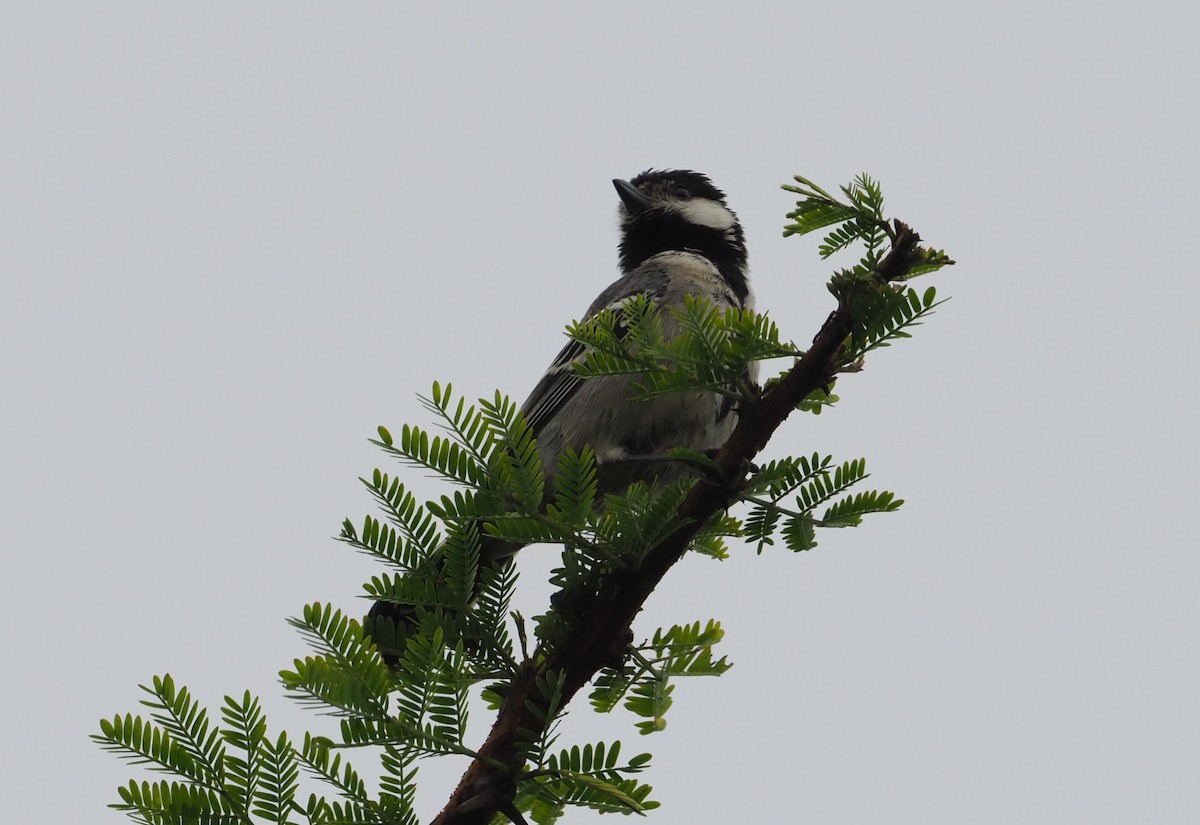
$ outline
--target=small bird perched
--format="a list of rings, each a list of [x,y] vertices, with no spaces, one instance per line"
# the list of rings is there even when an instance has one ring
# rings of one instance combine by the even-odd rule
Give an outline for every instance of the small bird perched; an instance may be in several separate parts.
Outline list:
[[[691,472],[684,462],[663,460],[672,447],[702,452],[720,447],[734,429],[737,414],[727,397],[707,389],[646,398],[635,397],[632,376],[608,376],[586,379],[575,374],[574,363],[586,354],[583,344],[571,340],[556,357],[521,409],[537,441],[547,489],[552,489],[554,469],[562,452],[590,445],[596,456],[598,501],[608,494],[621,493],[636,480],[668,484]],[[620,313],[625,300],[643,293],[658,307],[683,306],[686,296],[704,297],[718,309],[753,307],[743,231],[734,212],[727,207],[724,194],[703,174],[687,170],[646,171],[627,181],[613,180],[620,199],[619,279],[604,289],[585,312],[586,319],[605,309]],[[371,609],[367,627],[384,618],[400,623],[413,615],[409,606],[380,600]],[[485,537],[481,551],[482,564],[501,564],[521,546]],[[665,337],[674,335],[678,326],[668,313],[661,314]]]

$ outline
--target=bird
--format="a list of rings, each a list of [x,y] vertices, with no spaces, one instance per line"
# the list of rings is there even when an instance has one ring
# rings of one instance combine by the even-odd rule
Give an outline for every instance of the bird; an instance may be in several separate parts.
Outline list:
[[[719,449],[737,424],[737,409],[727,395],[704,389],[639,399],[633,389],[638,377],[624,375],[582,378],[574,366],[586,353],[585,345],[572,339],[553,360],[520,409],[537,442],[547,490],[553,490],[553,473],[563,452],[590,446],[596,458],[598,503],[608,494],[621,493],[637,480],[665,486],[694,471],[686,462],[666,460],[666,452],[676,447],[698,452]],[[706,299],[718,310],[754,308],[754,296],[750,284],[744,231],[723,192],[705,175],[692,170],[649,170],[628,179],[613,179],[619,202],[618,279],[600,292],[583,315],[586,320],[605,310],[616,313],[619,330],[623,304],[632,297],[644,294],[657,308],[681,307],[689,296]],[[414,617],[413,606],[382,600],[373,605],[365,625],[378,641],[393,635],[373,632],[373,628],[385,621],[400,629]],[[506,565],[522,545],[484,537],[480,550],[481,565]],[[669,313],[660,313],[664,335],[670,339],[679,327]],[[753,382],[757,373],[752,363],[746,377]],[[383,647],[384,661],[396,661]]]

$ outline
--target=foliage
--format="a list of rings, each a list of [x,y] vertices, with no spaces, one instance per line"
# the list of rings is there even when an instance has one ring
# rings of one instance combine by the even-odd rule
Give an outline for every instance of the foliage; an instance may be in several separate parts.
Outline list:
[[[373,443],[391,458],[449,481],[450,492],[422,504],[394,474],[377,469],[361,481],[379,509],[356,522],[344,521],[338,540],[378,560],[385,569],[364,585],[367,598],[394,603],[411,621],[365,623],[326,604],[308,604],[292,622],[313,650],[279,675],[290,697],[339,719],[337,739],[306,734],[298,745],[284,733],[270,735],[257,697],[226,697],[218,723],[168,674],[143,687],[148,717],[129,714],[102,720],[95,741],[121,758],[171,776],[171,780],[122,785],[116,807],[142,823],[412,823],[419,759],[452,756],[484,761],[513,785],[512,797],[498,808],[511,818],[551,824],[573,805],[604,812],[643,813],[659,805],[639,777],[650,765],[649,753],[623,760],[620,741],[559,747],[559,723],[576,686],[555,663],[605,586],[637,576],[655,548],[683,528],[692,528],[691,550],[719,559],[728,557],[732,538],[763,551],[779,542],[793,552],[813,549],[820,530],[858,526],[867,514],[891,512],[903,504],[891,492],[859,489],[868,477],[864,458],[839,461],[822,454],[771,459],[740,479],[718,478],[712,456],[675,450],[669,458],[693,467],[692,477],[659,488],[641,483],[597,503],[598,458],[590,448],[561,455],[548,483],[532,431],[515,405],[500,393],[472,404],[437,382],[423,402],[438,428],[403,425],[397,439],[383,426]],[[644,396],[706,389],[746,406],[755,404],[790,374],[786,371],[759,387],[749,380],[753,362],[804,357],[767,316],[749,310],[720,312],[699,298],[669,311],[680,333],[666,335],[661,311],[642,295],[569,326],[567,334],[585,348],[572,367],[581,378],[628,374]],[[941,251],[911,248],[897,278],[879,276],[900,230],[884,218],[881,187],[862,174],[834,196],[802,177],[783,188],[800,196],[784,235],[827,231],[818,250],[823,259],[857,246],[859,262],[834,274],[828,287],[850,319],[824,382],[795,405],[816,415],[839,400],[831,391],[837,373],[861,370],[864,355],[906,338],[940,303],[932,286],[921,292],[894,284],[953,263]],[[626,707],[642,735],[663,730],[679,678],[722,675],[732,665],[714,651],[724,632],[711,618],[659,629],[639,643],[612,641],[613,657],[592,679],[590,702],[599,713]],[[508,608],[518,576],[502,550],[537,542],[563,546],[551,607],[528,626]],[[481,755],[468,744],[469,702],[478,694],[500,709],[519,680],[531,678],[536,689],[522,707],[515,754],[505,759]],[[682,513],[697,476],[744,504],[694,523]],[[379,760],[377,789],[372,791],[343,751],[371,753]],[[328,787],[330,796],[300,793],[300,769]]]

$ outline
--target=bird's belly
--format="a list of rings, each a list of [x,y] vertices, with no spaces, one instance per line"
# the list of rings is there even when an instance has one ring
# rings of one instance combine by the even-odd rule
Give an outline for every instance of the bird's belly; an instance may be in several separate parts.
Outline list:
[[[668,451],[677,448],[702,451],[721,447],[736,423],[736,414],[727,411],[724,397],[709,391],[696,391],[641,399],[634,397],[629,381],[605,379],[588,383],[568,404],[575,409],[562,411],[552,426],[538,438],[544,468],[550,476],[554,468],[545,466],[568,449],[581,450],[585,444],[591,446],[596,456],[601,494],[620,492],[634,481],[654,481],[668,483],[688,473],[690,467],[683,462],[662,460]]]

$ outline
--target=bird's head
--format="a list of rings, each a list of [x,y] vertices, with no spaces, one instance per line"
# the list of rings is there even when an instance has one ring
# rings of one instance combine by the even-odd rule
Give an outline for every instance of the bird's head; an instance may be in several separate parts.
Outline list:
[[[652,256],[669,251],[686,251],[702,255],[713,263],[741,299],[747,295],[747,255],[743,231],[735,213],[726,205],[724,193],[713,185],[706,175],[686,170],[648,170],[627,181],[619,179],[613,181],[621,201],[619,213],[621,235],[620,266],[624,273],[630,272]]]

